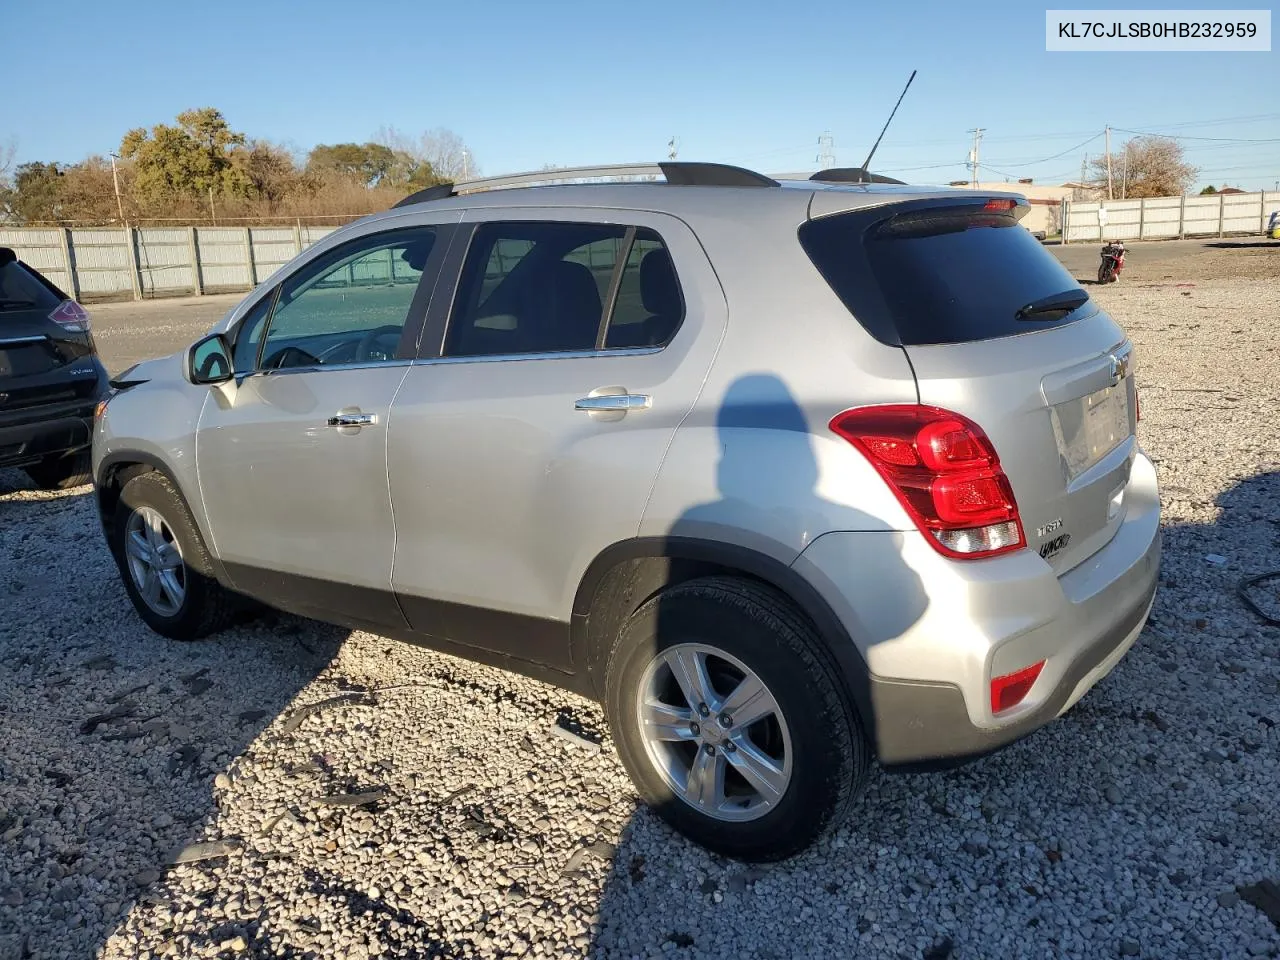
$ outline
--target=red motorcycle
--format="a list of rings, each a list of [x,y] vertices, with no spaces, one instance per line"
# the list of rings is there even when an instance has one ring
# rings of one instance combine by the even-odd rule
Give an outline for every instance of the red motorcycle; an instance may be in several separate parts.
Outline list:
[[[1098,284],[1104,284],[1115,282],[1123,267],[1126,251],[1122,241],[1110,241],[1102,247],[1101,255],[1102,261],[1098,270]]]

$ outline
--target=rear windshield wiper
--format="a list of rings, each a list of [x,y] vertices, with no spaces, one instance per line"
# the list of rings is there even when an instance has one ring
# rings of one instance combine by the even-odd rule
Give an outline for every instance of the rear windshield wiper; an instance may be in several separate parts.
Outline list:
[[[1015,314],[1015,319],[1020,320],[1043,318],[1047,319],[1050,314],[1056,315],[1055,320],[1070,313],[1084,304],[1090,299],[1086,291],[1078,289],[1058,293],[1035,300],[1018,309]]]

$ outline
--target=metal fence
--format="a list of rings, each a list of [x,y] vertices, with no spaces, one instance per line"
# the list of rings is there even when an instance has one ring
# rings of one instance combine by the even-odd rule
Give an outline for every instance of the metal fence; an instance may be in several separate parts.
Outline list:
[[[0,228],[0,246],[12,247],[20,258],[37,269],[74,298],[82,301],[248,291],[293,257],[336,228],[302,225],[285,227],[42,228]]]
[[[1205,237],[1263,233],[1272,213],[1280,209],[1280,192],[1199,195],[1128,200],[1064,201],[1063,215],[1065,220],[1064,242],[1120,240],[1142,240]]]

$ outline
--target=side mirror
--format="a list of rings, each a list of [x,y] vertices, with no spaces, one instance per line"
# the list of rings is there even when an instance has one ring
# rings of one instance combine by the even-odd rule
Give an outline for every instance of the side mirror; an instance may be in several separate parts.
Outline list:
[[[194,384],[213,384],[227,381],[233,377],[233,367],[230,347],[224,335],[216,332],[204,338],[193,345],[188,351],[187,364],[187,377]]]

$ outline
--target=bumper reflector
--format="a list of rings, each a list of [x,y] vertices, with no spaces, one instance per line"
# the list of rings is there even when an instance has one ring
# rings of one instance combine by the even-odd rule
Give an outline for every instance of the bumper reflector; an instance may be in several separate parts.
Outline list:
[[[990,685],[992,714],[998,714],[1020,704],[1033,686],[1045,664],[1044,660],[1016,672],[993,678]]]

